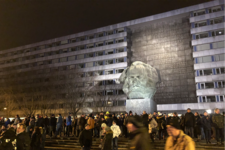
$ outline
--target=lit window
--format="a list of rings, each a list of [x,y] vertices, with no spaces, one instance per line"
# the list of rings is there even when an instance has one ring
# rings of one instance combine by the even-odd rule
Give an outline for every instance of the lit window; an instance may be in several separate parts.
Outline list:
[[[221,30],[214,31],[212,32],[212,36],[217,36],[224,35],[224,29],[219,29]]]

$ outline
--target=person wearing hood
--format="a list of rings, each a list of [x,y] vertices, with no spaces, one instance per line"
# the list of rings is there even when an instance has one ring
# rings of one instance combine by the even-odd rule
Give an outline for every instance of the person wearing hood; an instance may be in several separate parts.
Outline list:
[[[189,136],[193,138],[194,136],[194,130],[195,118],[193,112],[192,114],[190,107],[189,109],[188,107],[187,112],[184,117],[185,132],[185,133],[191,135]]]
[[[159,140],[160,140],[165,137],[166,122],[164,115],[162,113],[158,112],[158,117],[157,115],[156,120],[158,124],[158,130]],[[163,136],[164,137],[161,136],[162,134]]]
[[[141,117],[137,116],[133,116],[128,118],[127,128],[130,133],[130,141],[128,145],[128,150],[152,150],[150,149],[154,148],[149,141],[149,135],[146,128],[143,125]]]
[[[104,136],[102,140],[101,146],[101,150],[111,150],[112,146],[113,132],[110,128],[111,127],[106,127],[102,130],[104,130]]]
[[[181,129],[180,131],[180,126],[179,122],[175,119],[171,119],[167,126],[167,131],[169,136],[166,141],[165,150],[195,150],[195,143],[192,138],[185,134],[184,133]]]

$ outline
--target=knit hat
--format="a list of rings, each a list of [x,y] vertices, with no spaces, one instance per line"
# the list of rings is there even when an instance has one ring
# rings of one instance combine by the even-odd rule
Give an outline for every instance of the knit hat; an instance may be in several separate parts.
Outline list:
[[[169,122],[167,126],[171,126],[177,129],[180,129],[180,125],[177,119],[175,119],[172,117]]]
[[[108,126],[104,123],[101,125],[102,129],[104,126],[104,128]]]
[[[128,117],[128,122],[133,124],[136,128],[140,128],[144,126],[143,125],[141,117],[137,116],[132,116]]]

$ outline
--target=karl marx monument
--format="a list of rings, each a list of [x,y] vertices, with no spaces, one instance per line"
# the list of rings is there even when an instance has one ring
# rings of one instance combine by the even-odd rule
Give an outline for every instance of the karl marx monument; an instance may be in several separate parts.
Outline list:
[[[120,83],[123,83],[123,90],[129,99],[126,100],[126,111],[133,111],[133,113],[141,114],[144,109],[147,113],[152,113],[157,110],[156,109],[156,104],[152,99],[152,98],[156,92],[156,84],[159,82],[160,78],[158,73],[156,69],[149,65],[139,61],[136,61],[131,64],[128,68],[123,71],[119,79]]]

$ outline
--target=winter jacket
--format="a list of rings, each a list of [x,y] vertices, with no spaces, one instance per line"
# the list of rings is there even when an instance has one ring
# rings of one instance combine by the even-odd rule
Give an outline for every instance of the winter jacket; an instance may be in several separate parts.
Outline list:
[[[123,126],[124,118],[120,117],[118,121],[118,125],[121,126]]]
[[[54,126],[55,128],[56,124],[56,118],[55,117],[51,117],[49,122],[50,122],[49,124],[50,126]]]
[[[79,128],[80,130],[85,128],[85,124],[86,122],[84,117],[80,117],[79,120]]]
[[[84,146],[90,147],[92,144],[92,131],[90,130],[83,130],[80,134],[79,138],[79,142],[82,148]]]
[[[112,130],[108,129],[110,130],[107,130],[102,141],[101,150],[111,150],[111,146],[113,137],[113,133]]]
[[[223,128],[224,126],[224,116],[220,114],[214,114],[212,117],[212,121],[215,125],[216,128]]]
[[[194,127],[195,120],[194,115],[191,111],[190,113],[186,113],[184,119],[185,127]]]
[[[40,148],[41,141],[42,135],[41,134],[33,133],[31,139],[31,145],[30,143],[31,147],[31,150],[37,150],[35,149],[39,150]]]
[[[203,116],[202,121],[201,119],[203,126],[203,128],[206,130],[211,130],[211,121],[209,116]]]
[[[144,114],[142,117],[143,124],[147,129],[148,125],[148,114]]]
[[[119,136],[121,133],[120,127],[117,125],[115,124],[110,127],[110,128],[113,132],[113,138],[118,137],[119,137]]]
[[[171,136],[168,137],[166,142],[165,149],[166,150],[195,150],[195,143],[192,138],[187,135],[183,133],[184,132],[180,130],[180,135],[178,137],[176,142],[174,142],[174,138]]]
[[[66,125],[69,126],[72,124],[71,116],[68,116],[66,119]]]
[[[62,116],[59,116],[57,120],[57,125],[56,130],[58,131],[61,127],[63,123],[63,121]]]
[[[144,127],[140,128],[138,128],[138,129],[130,133],[130,137],[131,141],[130,141],[128,146],[128,150],[152,150],[154,148],[149,141],[150,141],[149,136],[148,132],[147,134],[147,129]]]
[[[201,124],[201,120],[200,116],[195,116],[194,119],[195,117],[195,122],[194,131],[196,135],[201,135],[201,127],[200,129]]]
[[[46,128],[49,124],[49,118],[44,118],[44,125]]]
[[[88,122],[88,123],[90,127],[90,129],[93,129],[94,127],[95,122],[93,118],[91,117],[89,117]]]
[[[12,150],[14,149],[12,143],[16,138],[16,136],[14,128],[9,128],[9,129],[5,131],[2,135],[1,141],[2,143],[0,145],[0,150]]]
[[[5,123],[5,127],[9,126],[7,125],[10,124],[10,120],[8,119]]]
[[[100,128],[101,124],[101,119],[100,118],[96,118],[95,121],[95,126],[96,128]]]
[[[157,120],[158,126],[159,131],[161,129],[165,129],[166,127],[166,121],[164,116],[162,115],[155,118],[157,118],[156,122]]]
[[[158,125],[154,118],[151,118],[149,121],[148,127],[149,131],[149,133],[152,133],[152,129],[157,128]]]
[[[113,126],[112,125],[113,119],[110,117],[109,116],[106,120],[108,128],[109,127]]]
[[[17,143],[16,141],[17,145],[17,150],[30,150],[30,146],[31,142],[29,134],[24,131],[24,132],[21,133],[17,135],[16,139]]]

